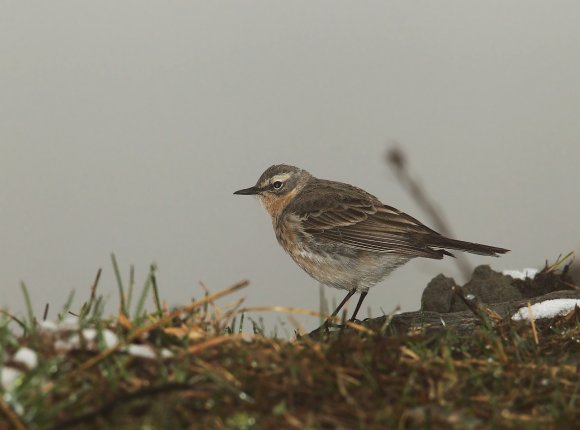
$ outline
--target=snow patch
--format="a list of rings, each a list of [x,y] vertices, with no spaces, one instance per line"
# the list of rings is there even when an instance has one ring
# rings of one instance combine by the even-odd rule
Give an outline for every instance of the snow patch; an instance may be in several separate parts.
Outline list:
[[[48,320],[44,320],[39,323],[39,326],[42,331],[51,332],[55,332],[59,329],[56,323],[52,321]]]
[[[35,368],[38,364],[38,358],[36,352],[29,348],[25,347],[21,347],[15,354],[13,358],[14,361],[22,364],[30,370]]]
[[[126,350],[128,354],[133,356],[142,358],[153,359],[157,358],[157,355],[152,347],[148,345],[132,344],[127,346]],[[169,358],[173,357],[173,353],[167,348],[162,348],[159,355],[163,358]]]
[[[146,345],[134,344],[130,344],[127,348],[127,352],[131,355],[137,357],[153,359],[156,358],[155,352],[150,346]]]
[[[70,335],[67,339],[60,339],[55,342],[55,349],[62,351],[67,351],[73,349],[79,349],[84,343],[90,349],[95,349],[97,345],[98,334],[98,330],[94,328],[86,328],[81,331],[82,338],[84,342],[81,342],[81,337],[77,334]],[[110,329],[105,329],[102,333],[106,348],[110,348],[118,343],[118,337]]]
[[[79,328],[79,318],[72,315],[67,315],[63,320],[58,323],[59,328],[62,330],[74,330]]]
[[[533,279],[538,272],[539,274],[539,270],[535,268],[525,268],[522,270],[506,270],[502,271],[502,274],[505,275],[509,276],[515,279],[524,280],[528,278]]]
[[[0,372],[0,385],[6,390],[10,390],[17,384],[19,379],[22,375],[22,372],[20,370],[10,367],[3,367]]]
[[[560,315],[564,315],[568,313],[577,306],[580,307],[580,299],[553,299],[537,303],[531,306],[533,319],[538,319],[551,318]],[[529,311],[527,306],[521,308],[510,318],[515,321],[530,320]]]

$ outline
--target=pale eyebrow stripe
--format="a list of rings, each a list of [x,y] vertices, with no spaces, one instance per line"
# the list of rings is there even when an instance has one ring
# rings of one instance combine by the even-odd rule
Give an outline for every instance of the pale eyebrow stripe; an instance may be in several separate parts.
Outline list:
[[[273,176],[268,182],[269,183],[273,183],[277,181],[284,181],[290,178],[291,174],[289,173],[283,173],[285,174],[281,174]]]

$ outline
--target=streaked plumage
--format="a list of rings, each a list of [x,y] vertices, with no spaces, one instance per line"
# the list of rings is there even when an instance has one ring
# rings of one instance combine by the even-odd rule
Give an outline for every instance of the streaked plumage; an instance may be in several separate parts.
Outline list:
[[[357,291],[362,293],[352,318],[354,318],[369,288],[379,282],[393,270],[415,257],[441,259],[445,256],[454,256],[445,249],[459,250],[482,255],[496,256],[508,251],[506,249],[446,238],[405,213],[381,203],[379,199],[363,190],[348,184],[316,178],[306,171],[290,165],[273,165],[263,173],[254,187],[238,191],[234,194],[256,194],[265,208],[271,216],[277,239],[298,265],[315,279],[325,285],[349,290],[349,294],[332,315],[336,315],[344,303]]]

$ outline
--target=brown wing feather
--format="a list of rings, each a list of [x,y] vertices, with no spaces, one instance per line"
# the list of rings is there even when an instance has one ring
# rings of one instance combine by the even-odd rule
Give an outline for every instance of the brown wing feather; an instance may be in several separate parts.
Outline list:
[[[318,240],[330,243],[338,243],[362,250],[413,256],[420,256],[439,259],[450,254],[444,251],[430,248],[423,239],[428,235],[439,235],[410,216],[391,207],[383,205],[377,198],[360,189],[344,184],[327,181],[323,181],[314,189],[305,188],[302,192],[298,203],[290,204],[287,210],[301,218],[304,232],[313,236]]]
[[[440,250],[431,249],[423,239],[428,234],[437,234],[425,228],[422,224],[410,223],[408,219],[390,211],[384,212],[380,206],[372,212],[367,211],[363,212],[350,210],[343,211],[341,215],[349,215],[350,223],[346,225],[342,223],[335,223],[337,217],[333,211],[328,211],[316,216],[307,216],[303,221],[304,231],[320,239],[327,240],[331,242],[340,243],[369,251],[436,258],[442,258],[443,254]]]
[[[300,199],[296,199],[286,208],[287,212],[295,214],[301,219],[304,232],[313,236],[320,241],[350,246],[356,249],[385,253],[441,259],[445,255],[453,256],[443,248],[460,250],[483,255],[497,255],[508,251],[506,249],[446,238],[409,215],[394,208],[383,204],[374,196],[360,189],[347,184],[321,180],[313,187],[306,187],[301,191]]]

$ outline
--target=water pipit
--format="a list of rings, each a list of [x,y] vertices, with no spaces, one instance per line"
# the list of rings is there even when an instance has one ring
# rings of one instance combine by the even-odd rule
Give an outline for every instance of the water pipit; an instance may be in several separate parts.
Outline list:
[[[445,256],[453,256],[448,249],[489,256],[507,253],[507,249],[452,239],[441,235],[407,214],[384,204],[376,197],[365,191],[349,184],[316,178],[305,170],[289,165],[273,165],[262,174],[255,185],[235,192],[239,195],[256,195],[271,217],[278,242],[297,264],[312,277],[324,285],[346,290],[348,294],[334,311],[331,318],[335,316],[356,291],[361,294],[350,320],[354,320],[370,288],[379,282],[395,269],[416,257],[441,259]]]

